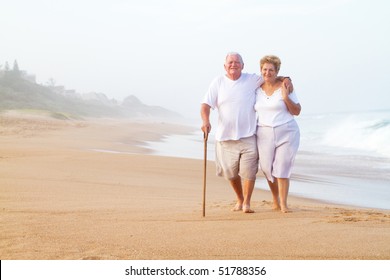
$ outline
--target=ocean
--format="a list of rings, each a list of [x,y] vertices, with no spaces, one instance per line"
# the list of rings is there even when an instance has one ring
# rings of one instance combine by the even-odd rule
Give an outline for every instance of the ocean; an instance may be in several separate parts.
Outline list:
[[[296,196],[310,198],[326,202],[359,207],[378,209],[390,209],[390,109],[380,111],[333,113],[313,115],[303,115],[296,117],[301,131],[301,141],[294,167],[290,185],[290,194]],[[147,147],[153,150],[155,155],[203,159],[203,135],[199,128],[194,128],[194,133],[187,135],[171,135],[158,142],[148,142]],[[212,132],[209,136],[207,155],[209,160],[214,160],[214,136]],[[268,185],[263,177],[258,177],[256,184],[256,188],[268,190]]]

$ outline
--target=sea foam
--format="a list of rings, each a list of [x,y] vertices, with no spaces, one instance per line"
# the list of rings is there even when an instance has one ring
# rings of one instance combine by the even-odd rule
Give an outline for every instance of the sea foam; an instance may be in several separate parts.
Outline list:
[[[389,143],[390,137],[390,113],[382,112],[370,112],[372,113],[351,114],[340,116],[337,122],[325,132],[321,144],[339,148],[353,149],[361,153],[379,156],[390,157],[390,147]]]

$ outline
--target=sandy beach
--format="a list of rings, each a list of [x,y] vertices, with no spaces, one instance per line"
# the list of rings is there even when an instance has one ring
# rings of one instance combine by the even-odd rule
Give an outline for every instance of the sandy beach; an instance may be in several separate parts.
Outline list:
[[[118,260],[137,259],[156,260],[265,259],[269,260],[302,259],[319,259],[323,260],[344,259],[390,259],[390,211],[366,209],[327,204],[312,200],[290,197],[289,204],[293,212],[286,214],[271,210],[271,196],[269,192],[256,189],[253,195],[252,208],[257,212],[250,214],[229,211],[234,204],[234,193],[224,179],[216,177],[214,163],[208,161],[206,217],[202,217],[203,160],[153,156],[148,149],[137,146],[146,141],[156,141],[164,135],[192,132],[192,128],[168,123],[105,119],[83,120],[59,120],[40,115],[23,115],[12,113],[2,113],[0,120],[0,259],[5,260],[66,260],[99,259]]]

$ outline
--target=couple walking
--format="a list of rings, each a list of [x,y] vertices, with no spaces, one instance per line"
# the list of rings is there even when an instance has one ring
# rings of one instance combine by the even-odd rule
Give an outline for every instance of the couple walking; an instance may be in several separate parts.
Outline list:
[[[215,78],[210,85],[201,105],[202,131],[207,134],[211,131],[210,116],[211,109],[218,109],[218,124],[216,134],[216,159],[217,175],[222,176],[229,181],[237,197],[237,202],[232,210],[247,213],[253,213],[250,204],[252,193],[255,185],[256,175],[259,168],[264,173],[273,196],[273,209],[285,212],[290,212],[287,203],[287,199],[289,188],[289,178],[296,153],[298,149],[300,136],[298,126],[294,119],[294,115],[299,115],[301,107],[292,86],[290,79],[277,76],[281,65],[280,59],[275,56],[266,56],[261,59],[260,64],[261,76],[254,74],[243,73],[244,63],[240,54],[236,53],[228,53],[225,59],[224,67],[227,74]]]

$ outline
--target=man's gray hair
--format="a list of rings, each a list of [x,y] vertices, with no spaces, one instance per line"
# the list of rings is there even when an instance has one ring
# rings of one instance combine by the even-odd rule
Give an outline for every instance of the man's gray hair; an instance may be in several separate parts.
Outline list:
[[[229,56],[238,56],[241,63],[243,64],[243,60],[241,55],[237,52],[231,52],[227,53],[227,54],[225,58],[225,63],[227,59]]]

